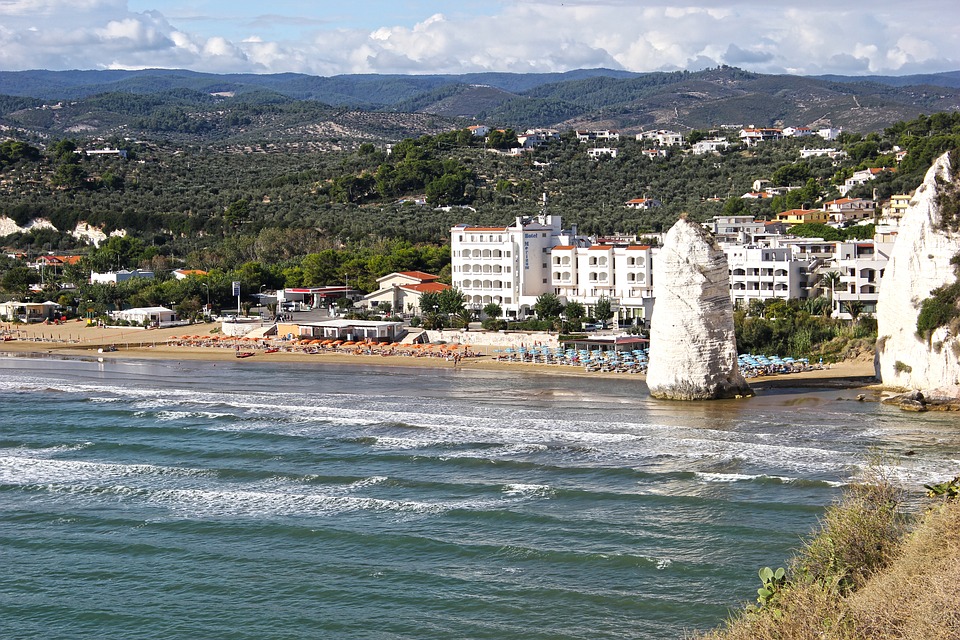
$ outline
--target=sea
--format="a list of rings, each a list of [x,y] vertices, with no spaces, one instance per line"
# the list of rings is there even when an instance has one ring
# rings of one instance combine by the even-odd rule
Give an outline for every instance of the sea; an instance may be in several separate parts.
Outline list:
[[[520,371],[293,363],[78,359],[0,357],[0,638],[383,639],[676,639],[719,626],[733,610],[756,598],[758,568],[784,566],[844,487],[876,463],[919,504],[923,484],[956,476],[960,462],[960,417],[942,413],[915,414],[857,398],[860,389],[770,389],[748,400],[683,403],[652,400],[641,379],[544,375]]]

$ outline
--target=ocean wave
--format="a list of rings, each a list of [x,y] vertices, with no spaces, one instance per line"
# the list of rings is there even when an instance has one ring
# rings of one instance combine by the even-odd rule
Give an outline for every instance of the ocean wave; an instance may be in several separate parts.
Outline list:
[[[516,497],[526,497],[549,498],[554,494],[554,490],[549,485],[529,484],[524,484],[515,483],[504,485],[502,489],[502,493],[507,496]]]
[[[214,476],[215,472],[207,469],[172,467],[143,464],[128,464],[54,459],[34,456],[32,451],[26,450],[20,455],[7,455],[0,457],[0,482],[6,485],[34,485],[90,482],[103,483],[113,480],[136,477],[165,478],[197,478]]]

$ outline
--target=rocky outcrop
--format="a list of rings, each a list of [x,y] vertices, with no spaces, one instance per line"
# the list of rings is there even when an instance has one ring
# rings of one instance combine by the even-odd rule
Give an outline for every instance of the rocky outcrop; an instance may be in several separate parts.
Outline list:
[[[6,216],[0,216],[0,237],[17,233],[27,233],[35,229],[52,229],[57,232],[56,227],[48,220],[41,218],[29,220],[22,228],[12,219]]]
[[[83,221],[77,223],[74,229],[69,232],[71,236],[97,247],[109,237],[114,236],[126,236],[126,230],[118,230],[112,231],[109,235],[104,232],[102,228],[92,226],[88,223]]]
[[[706,230],[683,217],[666,234],[663,246],[654,258],[657,277],[654,284],[655,305],[651,323],[651,337],[647,382],[651,395],[658,398],[682,400],[718,399],[752,395],[750,388],[738,370],[732,307],[729,291],[729,277],[726,256]]]
[[[878,376],[885,386],[922,391],[926,398],[960,398],[960,342],[947,325],[936,329],[927,336],[918,336],[917,322],[923,301],[931,296],[932,291],[956,280],[955,267],[950,260],[960,252],[960,234],[943,228],[941,207],[937,195],[954,182],[949,157],[945,154],[936,161],[917,190],[901,222],[898,235],[881,282],[877,309],[878,335],[875,364]]]

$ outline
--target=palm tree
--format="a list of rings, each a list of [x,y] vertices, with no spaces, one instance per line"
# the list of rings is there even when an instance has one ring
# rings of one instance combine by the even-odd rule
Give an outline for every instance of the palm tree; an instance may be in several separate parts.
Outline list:
[[[830,271],[821,273],[819,283],[822,284],[828,285],[830,293],[829,298],[830,306],[829,304],[830,315],[833,315],[835,291],[836,286],[840,283],[841,275],[839,271]]]
[[[857,321],[864,309],[864,303],[859,300],[851,300],[846,303],[846,307],[847,313],[851,316],[851,320],[854,325]]]

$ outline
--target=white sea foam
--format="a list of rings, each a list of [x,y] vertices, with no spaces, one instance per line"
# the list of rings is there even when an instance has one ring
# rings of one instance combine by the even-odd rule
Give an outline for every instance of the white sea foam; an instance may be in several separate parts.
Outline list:
[[[725,473],[712,473],[696,472],[695,477],[700,481],[712,483],[728,483],[754,480],[765,476],[759,474],[753,475],[747,474]]]
[[[181,515],[198,517],[223,516],[302,515],[333,515],[359,511],[393,512],[419,514],[434,514],[446,511],[451,505],[413,501],[388,500],[369,497],[253,491],[236,491],[193,489],[170,489],[152,492],[149,498],[150,502],[166,507]]]
[[[515,483],[506,485],[502,488],[502,493],[507,496],[516,497],[549,497],[554,494],[554,490],[550,486],[535,484],[523,484]]]
[[[347,490],[352,491],[366,488],[382,484],[389,479],[385,476],[373,476],[371,477],[356,481],[347,486]]]
[[[135,477],[148,478],[153,482],[166,478],[195,478],[214,475],[215,472],[204,469],[169,467],[146,464],[126,464],[52,459],[40,457],[33,457],[33,451],[24,451],[22,455],[8,455],[0,457],[0,483],[11,485],[45,485],[49,484],[84,483],[103,484],[122,479]]]

